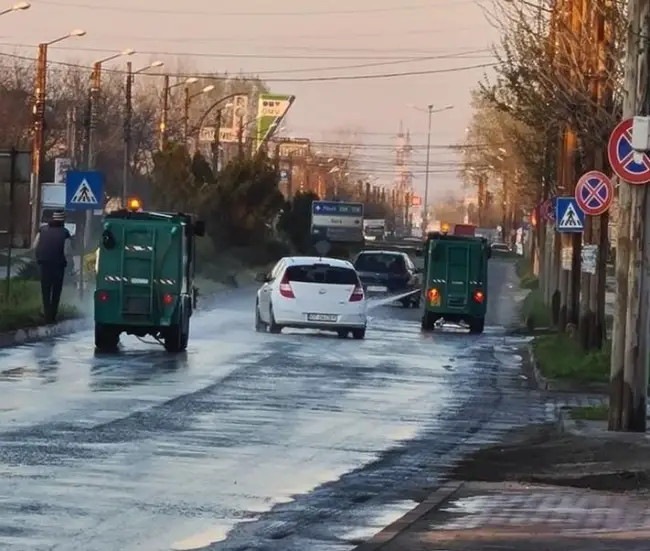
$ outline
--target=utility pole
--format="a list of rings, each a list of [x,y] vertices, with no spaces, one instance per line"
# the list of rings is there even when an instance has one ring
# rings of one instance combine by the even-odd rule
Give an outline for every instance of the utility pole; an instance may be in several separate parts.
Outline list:
[[[124,142],[123,174],[122,191],[122,205],[125,206],[127,202],[129,183],[131,156],[131,138],[132,116],[132,98],[133,70],[131,62],[127,62],[127,71],[125,87],[125,104],[124,127],[124,134],[123,138]]]
[[[433,109],[434,107],[432,103],[427,106],[428,120],[427,143],[425,176],[425,186],[423,202],[423,237],[426,237],[428,222],[428,199],[429,185],[430,165],[431,133],[431,126]]]
[[[187,146],[187,143],[189,131],[189,121],[190,101],[191,101],[189,88],[185,86],[184,91],[184,102],[183,133],[183,140],[185,145]]]
[[[220,161],[221,156],[220,153],[220,130],[222,122],[222,108],[218,109],[216,114],[215,129],[212,144],[212,152],[215,175],[217,174],[220,169],[221,164]]]
[[[161,151],[165,150],[167,145],[167,129],[169,106],[170,82],[170,78],[168,74],[164,74],[164,79],[162,103],[162,109],[160,126],[159,147]]]
[[[243,116],[239,117],[238,139],[238,156],[241,161],[244,157],[244,145],[243,141],[244,131]]]
[[[31,198],[31,237],[32,243],[35,238],[40,226],[41,184],[41,174],[44,152],[44,131],[45,119],[44,115],[45,107],[47,72],[47,43],[41,43],[38,47],[38,57],[36,67],[36,75],[34,95],[33,118],[32,153]]]
[[[645,218],[650,215],[650,208],[646,185],[635,187],[621,181],[621,187],[627,187],[630,195],[629,258],[628,277],[627,312],[625,328],[625,355],[623,379],[623,400],[621,416],[621,428],[626,431],[645,432],[646,428],[647,378],[646,372],[648,357],[647,336],[645,332],[650,329],[648,321],[648,287],[650,283],[647,272],[649,268],[647,264],[649,253],[646,241],[650,226],[646,225]],[[634,82],[630,83],[638,95],[630,113],[626,108],[627,116],[649,113],[647,96],[648,78],[647,72],[648,24],[649,0],[631,0],[629,10],[638,18],[638,22],[631,25],[638,27],[638,33],[628,36],[628,50],[634,58],[630,62],[638,66]]]
[[[609,430],[631,430],[636,423],[631,423],[631,415],[635,409],[635,402],[639,405],[646,400],[633,391],[634,383],[637,378],[633,368],[635,352],[626,350],[627,345],[634,346],[638,351],[639,341],[633,339],[638,319],[637,312],[628,311],[630,303],[639,302],[630,299],[637,281],[636,268],[636,259],[630,241],[632,227],[638,224],[637,213],[633,211],[636,201],[636,189],[620,180],[619,197],[618,237],[616,256],[617,301],[614,317],[610,374],[610,402],[608,426]],[[637,114],[639,66],[641,19],[641,4],[647,0],[631,0],[628,5],[627,40],[624,86],[625,94],[622,117],[627,118]],[[646,424],[643,418],[639,424]],[[641,416],[645,418],[645,409]]]

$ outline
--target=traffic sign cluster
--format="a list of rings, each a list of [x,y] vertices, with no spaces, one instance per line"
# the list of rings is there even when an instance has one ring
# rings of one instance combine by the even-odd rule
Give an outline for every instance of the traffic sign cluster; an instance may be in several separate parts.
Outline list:
[[[547,199],[539,205],[539,213],[550,223],[555,223],[558,232],[568,233],[583,232],[586,216],[600,216],[608,211],[614,198],[614,187],[609,177],[600,171],[592,170],[582,175],[576,184],[574,196],[563,196]],[[635,151],[632,145],[632,133],[633,119],[629,118],[620,122],[611,133],[607,148],[610,167],[615,175],[629,184],[638,185],[650,183],[650,154]]]

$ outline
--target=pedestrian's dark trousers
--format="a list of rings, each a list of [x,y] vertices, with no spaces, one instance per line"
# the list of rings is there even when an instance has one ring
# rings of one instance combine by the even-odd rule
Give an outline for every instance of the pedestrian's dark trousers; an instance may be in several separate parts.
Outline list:
[[[64,278],[65,266],[58,264],[43,263],[40,265],[41,271],[41,285],[44,313],[46,322],[51,323],[55,321],[58,311]]]

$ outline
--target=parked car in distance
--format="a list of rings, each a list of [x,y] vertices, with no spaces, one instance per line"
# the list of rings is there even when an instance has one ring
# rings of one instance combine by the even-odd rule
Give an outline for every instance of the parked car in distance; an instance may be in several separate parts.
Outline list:
[[[422,274],[414,265],[408,254],[399,251],[385,250],[364,250],[357,255],[353,262],[365,290],[370,294],[379,293],[377,294],[388,293],[397,294],[420,289]],[[421,293],[414,293],[400,300],[404,307],[420,307]]]

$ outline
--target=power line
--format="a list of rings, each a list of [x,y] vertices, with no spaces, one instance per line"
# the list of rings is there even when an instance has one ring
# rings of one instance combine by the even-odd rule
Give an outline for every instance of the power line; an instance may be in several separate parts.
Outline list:
[[[350,33],[340,32],[338,33],[316,34],[281,34],[244,36],[240,34],[236,35],[203,36],[177,37],[146,36],[93,33],[93,37],[128,42],[140,41],[142,42],[195,43],[241,42],[249,44],[253,42],[263,42],[267,47],[270,40],[282,39],[282,45],[273,45],[274,49],[333,51],[401,52],[410,52],[415,53],[415,49],[388,48],[388,49],[348,47],[325,47],[294,45],[290,44],[290,40],[328,40],[349,38]],[[390,36],[404,37],[422,35],[446,34],[480,30],[479,26],[471,26],[467,27],[452,27],[420,29],[405,29],[389,32],[381,31],[364,33],[354,31],[354,38],[384,38]],[[21,38],[6,36],[3,38],[16,39]],[[420,51],[425,55],[428,51]]]
[[[452,68],[388,73],[381,73],[365,75],[344,75],[320,76],[297,78],[266,78],[262,80],[266,83],[319,82],[373,80],[450,73],[466,71],[496,66],[498,63],[486,63]],[[196,77],[208,81],[232,81],[233,76],[223,76],[211,74],[183,73],[172,74],[155,72],[147,72],[139,76],[158,77],[167,75],[182,78]],[[48,61],[48,63],[75,68],[91,69],[91,66],[59,61]],[[36,58],[14,54],[0,53],[2,56],[34,62]],[[103,71],[118,74],[126,74],[126,70],[114,69],[103,69]],[[238,78],[252,80],[256,79],[255,75],[237,75]]]
[[[237,59],[241,58],[291,60],[321,60],[325,61],[338,60],[401,61],[406,57],[404,55],[398,56],[393,55],[389,56],[367,56],[317,55],[283,54],[253,53],[228,53],[172,51],[158,50],[139,50],[137,54],[160,56],[191,57],[217,59]],[[80,52],[89,52],[101,54],[111,54],[116,53],[116,49],[70,46],[57,46],[52,46],[52,50],[56,50]],[[429,59],[433,56],[450,56],[491,51],[486,48],[476,50],[442,51],[432,51],[421,57],[423,60]],[[38,45],[32,44],[5,42],[0,42],[0,46],[35,49]],[[419,56],[413,56],[414,60]]]
[[[211,15],[217,17],[307,17],[329,15],[361,15],[377,13],[386,13],[423,10],[451,6],[474,4],[476,0],[449,0],[443,2],[405,5],[383,8],[332,10],[288,11],[250,12],[234,12],[179,9],[175,10],[169,10],[154,8],[140,8],[129,5],[96,5],[79,2],[62,2],[55,0],[39,0],[41,4],[97,11],[112,11],[138,13],[150,13],[158,15],[190,16],[201,15]]]

